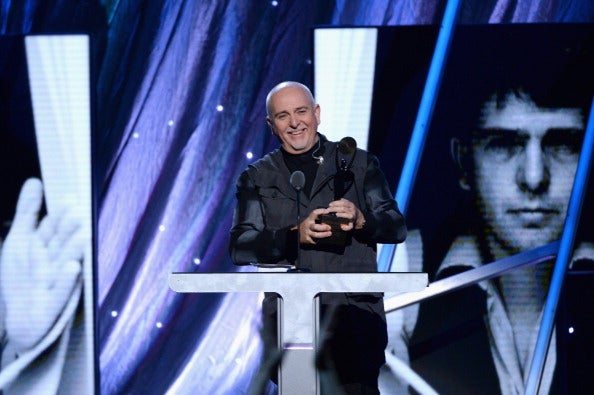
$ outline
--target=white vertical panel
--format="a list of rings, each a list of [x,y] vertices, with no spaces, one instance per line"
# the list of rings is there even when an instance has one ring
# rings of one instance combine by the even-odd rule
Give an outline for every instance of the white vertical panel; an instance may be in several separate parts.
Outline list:
[[[377,35],[377,28],[321,28],[314,31],[314,65],[315,97],[321,108],[321,125],[319,130],[331,140],[337,141],[346,136],[355,138],[359,147],[367,148],[374,78]]]
[[[75,324],[70,331],[66,363],[68,367],[62,377],[62,392],[65,384],[69,393],[75,388],[89,394],[94,393],[93,322],[92,233],[91,153],[90,86],[90,70],[89,65],[90,53],[89,37],[85,35],[26,36],[25,42],[35,130],[46,204],[49,213],[56,214],[65,209],[74,210],[81,223],[85,241],[85,256],[83,264],[84,290],[84,319],[82,324]]]

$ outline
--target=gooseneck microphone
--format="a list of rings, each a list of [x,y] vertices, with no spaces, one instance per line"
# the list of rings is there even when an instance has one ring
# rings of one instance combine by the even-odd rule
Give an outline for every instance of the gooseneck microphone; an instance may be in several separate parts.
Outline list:
[[[296,218],[297,222],[297,255],[295,265],[297,271],[299,270],[300,258],[300,194],[305,184],[305,174],[301,171],[297,170],[292,173],[289,180],[290,184],[294,188],[296,192],[297,214]]]
[[[305,176],[303,172],[298,170],[292,173],[289,180],[291,185],[297,192],[297,198],[299,201],[299,193],[303,188],[305,184]]]
[[[334,200],[339,200],[343,198],[349,188],[353,185],[354,179],[354,175],[350,169],[355,157],[357,145],[355,139],[351,137],[344,137],[339,141],[336,153],[336,162],[337,172],[334,177]],[[348,160],[350,156],[350,162]]]
[[[344,137],[339,141],[338,145],[338,149],[341,154],[348,156],[354,153],[357,147],[356,141],[354,138],[350,137]]]

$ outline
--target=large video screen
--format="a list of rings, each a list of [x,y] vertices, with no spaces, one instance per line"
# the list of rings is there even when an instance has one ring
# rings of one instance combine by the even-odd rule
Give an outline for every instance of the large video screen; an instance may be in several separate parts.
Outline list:
[[[456,27],[435,102],[415,180],[410,186],[411,199],[406,214],[409,235],[405,244],[398,248],[390,269],[394,271],[426,271],[434,282],[547,245],[561,238],[594,91],[594,28],[589,25],[532,25],[472,25]],[[388,314],[390,337],[389,351],[406,366],[399,371],[387,370],[382,373],[382,393],[404,393],[427,385],[440,393],[522,393],[532,357],[555,259],[551,258],[499,276]],[[365,124],[353,122],[337,131],[335,139],[359,133],[358,142],[378,156],[393,191],[402,186],[400,178],[410,141],[438,33],[437,26],[406,26],[377,28],[315,29],[315,93],[322,109],[322,133],[326,125],[342,124],[345,118],[366,116],[358,111],[369,108]],[[556,337],[552,336],[540,388],[546,393],[560,388]],[[591,237],[582,235],[574,247],[580,261],[594,258]],[[356,67],[361,57],[372,63],[372,67]],[[358,37],[367,37],[366,45],[357,46]],[[586,200],[583,207],[587,212],[591,203]]]
[[[89,49],[89,37],[82,35],[59,35],[55,36],[0,36],[0,172],[2,176],[2,193],[0,199],[0,315],[1,351],[0,389],[3,393],[28,394],[91,394],[95,392],[93,294],[93,265],[91,175],[91,131]]]

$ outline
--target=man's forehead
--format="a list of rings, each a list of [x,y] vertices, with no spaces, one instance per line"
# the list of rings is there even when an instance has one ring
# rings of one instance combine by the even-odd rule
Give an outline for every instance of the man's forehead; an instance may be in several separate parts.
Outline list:
[[[290,91],[287,88],[274,94],[271,99],[271,109],[273,110],[273,114],[286,111],[291,112],[303,108],[311,108],[313,104],[307,94],[301,90],[297,89]]]
[[[306,102],[310,102],[307,92],[299,87],[295,86],[289,86],[281,89],[276,92],[272,95],[272,101],[276,102],[280,101],[297,100],[301,100]]]
[[[547,108],[539,107],[531,101],[517,98],[510,98],[502,105],[498,105],[493,101],[487,102],[483,108],[480,126],[485,129],[524,130],[528,131],[533,130],[562,129],[584,129],[584,123],[582,114],[580,108]]]

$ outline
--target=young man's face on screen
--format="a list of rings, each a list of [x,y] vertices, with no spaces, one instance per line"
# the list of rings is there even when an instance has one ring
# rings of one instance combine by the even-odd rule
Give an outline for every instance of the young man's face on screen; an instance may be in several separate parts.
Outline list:
[[[496,258],[537,247],[560,238],[568,205],[583,137],[584,123],[581,111],[575,108],[540,108],[527,96],[509,94],[502,105],[497,106],[494,100],[484,105],[479,126],[473,137],[473,154],[476,192],[479,208],[485,220],[488,242]]]

